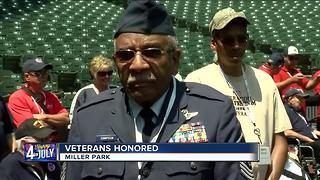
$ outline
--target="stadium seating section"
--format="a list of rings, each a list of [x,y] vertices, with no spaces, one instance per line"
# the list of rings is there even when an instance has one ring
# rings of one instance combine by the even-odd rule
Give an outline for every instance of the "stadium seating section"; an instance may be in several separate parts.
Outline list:
[[[90,82],[87,65],[91,57],[100,53],[111,58],[113,50],[113,35],[115,27],[124,10],[127,0],[2,0],[0,4],[0,50],[1,88],[0,92],[3,96],[7,96],[18,87],[17,84],[21,83],[20,72],[22,61],[19,57],[26,54],[33,54],[44,57],[45,61],[54,65],[50,81],[46,87],[51,90],[67,92],[68,96],[64,96],[63,101],[70,103],[70,91],[75,91],[77,87],[84,86]],[[245,62],[257,67],[264,61],[272,51],[280,51],[288,45],[296,45],[300,51],[304,55],[300,65],[306,74],[310,74],[320,67],[320,17],[319,0],[284,0],[280,1],[254,0],[157,0],[164,4],[168,10],[175,27],[179,45],[183,50],[180,73],[184,77],[190,72],[212,62],[213,54],[209,46],[210,38],[208,30],[208,25],[214,13],[219,9],[229,7],[244,11],[251,22],[249,29],[250,39]],[[69,84],[65,82],[58,84],[63,78],[69,79],[76,85],[72,87],[61,87]],[[113,84],[120,84],[116,74],[113,80]]]

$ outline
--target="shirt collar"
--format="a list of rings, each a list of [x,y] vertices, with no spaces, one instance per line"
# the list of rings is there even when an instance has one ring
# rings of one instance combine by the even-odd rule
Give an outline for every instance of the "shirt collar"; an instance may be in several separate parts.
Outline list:
[[[282,67],[281,65],[281,69],[286,72],[290,71],[289,70],[284,64]]]
[[[93,83],[91,84],[90,84],[93,89],[97,95],[101,93],[100,92]],[[107,91],[109,89],[109,85],[106,89]]]
[[[137,118],[137,117],[142,109],[144,108],[138,104],[132,97],[128,96],[128,102],[131,110],[132,116],[133,118]],[[149,108],[156,114],[157,117],[159,117],[159,116],[163,102],[164,102],[167,93],[168,93],[169,87],[162,96]]]

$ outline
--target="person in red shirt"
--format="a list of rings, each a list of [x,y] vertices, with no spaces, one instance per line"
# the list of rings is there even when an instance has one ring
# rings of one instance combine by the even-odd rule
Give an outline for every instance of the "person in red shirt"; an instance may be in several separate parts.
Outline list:
[[[62,105],[56,95],[48,91],[44,90],[44,88],[48,80],[48,70],[53,69],[52,65],[44,63],[41,58],[37,57],[29,57],[27,61],[23,65],[22,71],[25,84],[18,90],[13,93],[9,98],[8,104],[8,108],[12,115],[15,126],[19,127],[21,123],[29,119],[36,118],[34,119],[42,120],[48,124],[54,129],[58,129],[66,127],[69,123],[69,119],[68,112]]]
[[[279,73],[280,69],[280,67],[284,64],[284,60],[282,55],[280,54],[282,53],[274,52],[267,60],[266,62],[259,67],[259,69],[265,72],[271,76],[272,77],[274,76],[272,75]]]
[[[274,75],[273,78],[282,96],[284,96],[287,90],[291,88],[301,89],[306,90],[310,90],[314,88],[320,81],[320,77],[318,75],[317,77],[310,80],[306,77],[304,76],[300,70],[300,69],[296,68],[296,64],[299,58],[299,53],[297,48],[293,46],[289,46],[289,47],[285,49],[283,54],[284,56],[284,65],[280,68],[280,72]]]
[[[316,95],[320,95],[320,84],[317,84],[313,90],[314,94]],[[316,71],[313,75],[312,78],[316,78],[320,76],[320,70]]]
[[[320,84],[318,84],[313,90],[314,95],[317,97],[315,102],[311,105],[313,106],[317,106],[317,115],[316,113],[317,119],[317,129],[319,129],[320,131],[320,99],[319,101],[320,97]],[[320,76],[320,70],[316,71],[313,75],[312,78],[316,78]]]

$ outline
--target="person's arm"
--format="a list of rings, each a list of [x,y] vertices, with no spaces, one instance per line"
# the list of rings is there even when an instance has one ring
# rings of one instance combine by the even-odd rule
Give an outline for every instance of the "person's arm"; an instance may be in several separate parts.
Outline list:
[[[56,129],[64,128],[67,127],[70,121],[68,112],[63,106],[60,102],[58,98],[55,94],[46,92],[46,95],[48,99],[52,103],[54,108],[50,111],[50,115],[49,113],[45,113],[33,114],[33,116],[34,118],[42,120],[51,126]]]
[[[305,88],[306,90],[310,90],[317,86],[320,82],[320,76],[317,76],[315,77],[310,80],[309,81],[306,86]]]
[[[73,115],[77,108],[80,107],[81,103],[80,100],[82,97],[83,99],[84,93],[83,89],[80,89],[75,95],[73,99],[69,110],[70,126],[71,127]]]
[[[57,128],[55,129],[66,127],[69,123],[69,116],[68,112],[61,112],[63,113],[53,114],[34,114],[33,117],[37,119],[42,120],[54,128]]]
[[[11,113],[13,120],[14,125],[17,127],[19,127],[19,125],[27,119],[29,119],[33,117],[33,114],[27,103],[24,99],[26,98],[24,97],[12,95],[9,99],[8,106],[9,112]]]
[[[68,162],[67,165],[66,179],[68,180],[83,179],[81,178],[82,168],[82,164],[84,163],[78,162]],[[81,134],[79,126],[79,122],[77,119],[77,112],[74,113],[74,114],[72,123],[69,136],[68,137],[68,143],[81,143],[81,138],[80,134]]]
[[[293,76],[283,81],[277,82],[276,83],[277,88],[281,91],[282,90],[291,84],[296,83],[298,83],[300,80],[304,78],[304,75],[300,73],[298,73]]]
[[[287,140],[282,131],[281,133],[279,133],[275,134],[274,140],[274,144],[271,155],[272,162],[271,166],[268,171],[269,173],[268,180],[278,180],[280,177],[284,168],[287,157],[288,147]]]
[[[236,113],[232,102],[231,99],[228,99],[228,103],[225,103],[225,108],[221,109],[221,117],[217,131],[217,143],[236,143],[240,142],[243,138],[242,132],[239,121],[236,117]],[[217,162],[215,163],[214,172],[214,178],[212,179],[241,179],[240,170],[240,163],[238,162]]]
[[[302,141],[308,142],[312,142],[315,141],[310,138],[306,136],[296,132],[290,129],[291,130],[285,130],[285,132],[284,132],[286,137],[291,137],[296,138]]]

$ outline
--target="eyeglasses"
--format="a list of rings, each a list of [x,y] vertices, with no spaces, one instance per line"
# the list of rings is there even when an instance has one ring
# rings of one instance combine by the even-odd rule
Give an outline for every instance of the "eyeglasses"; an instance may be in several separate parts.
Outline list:
[[[129,49],[116,51],[114,55],[117,60],[124,62],[129,61],[133,59],[135,57],[136,53],[140,51],[141,55],[145,60],[154,61],[160,58],[164,54],[164,50],[159,48],[148,48],[144,49]]]
[[[221,42],[225,45],[234,45],[236,41],[237,42],[239,42],[237,43],[242,44],[247,43],[249,37],[248,34],[241,34],[243,35],[233,36],[228,36],[221,38]]]
[[[103,71],[97,72],[97,75],[100,76],[107,76],[105,75],[111,76],[113,73],[112,69],[111,71]]]

